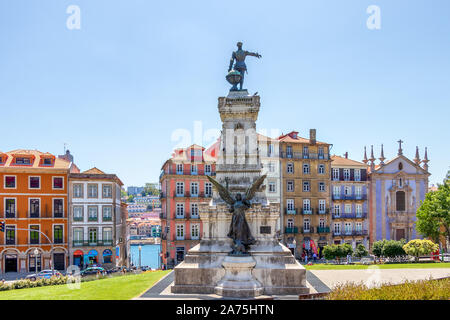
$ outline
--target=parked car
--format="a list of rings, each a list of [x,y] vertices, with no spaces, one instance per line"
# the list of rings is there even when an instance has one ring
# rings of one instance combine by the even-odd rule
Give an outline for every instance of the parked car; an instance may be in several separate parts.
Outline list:
[[[83,277],[91,275],[95,275],[99,274],[102,275],[106,275],[107,273],[105,269],[101,267],[88,267],[80,272],[80,275]]]
[[[54,270],[52,274],[52,270],[43,270],[35,274],[31,274],[26,276],[26,279],[28,279],[32,281],[35,281],[39,279],[49,279],[53,276],[52,275],[56,277],[60,277],[63,275],[58,271]]]

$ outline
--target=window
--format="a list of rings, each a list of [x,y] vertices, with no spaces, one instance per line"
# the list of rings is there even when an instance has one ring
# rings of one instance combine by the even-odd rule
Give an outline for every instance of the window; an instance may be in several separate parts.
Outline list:
[[[287,199],[287,210],[294,210],[294,199]]]
[[[276,184],[273,182],[269,182],[268,186],[270,187],[268,189],[270,193],[272,193],[276,192]]]
[[[403,183],[402,178],[399,178],[398,183],[398,185],[401,189],[403,187]]]
[[[108,227],[102,229],[103,234],[102,235],[103,245],[111,245],[112,243],[112,228]]]
[[[346,214],[350,214],[352,211],[352,205],[350,204],[345,204],[345,212]]]
[[[200,229],[198,224],[192,224],[191,227],[191,239],[195,239],[193,240],[199,239],[199,229]]]
[[[205,174],[210,174],[211,172],[211,165],[207,164],[205,164]]]
[[[340,193],[341,189],[340,186],[333,186],[333,194],[334,198],[338,198],[340,197]]]
[[[83,206],[74,206],[73,209],[73,220],[76,221],[83,221]]]
[[[286,154],[288,158],[292,158],[292,146],[287,146],[286,149]]]
[[[333,168],[332,170],[333,180],[339,180],[339,169],[337,168]]]
[[[309,181],[303,181],[303,192],[309,192],[310,190],[310,185]]]
[[[81,184],[74,184],[73,187],[73,197],[76,198],[82,198],[83,196],[83,185]]]
[[[89,239],[89,244],[92,245],[96,245],[97,243],[97,228],[90,228],[88,229]]]
[[[53,177],[53,189],[63,189],[64,187],[64,181],[63,183],[64,178],[62,177]]]
[[[30,176],[29,179],[29,189],[40,189],[40,177]]]
[[[403,164],[400,162],[398,166],[398,170],[401,171],[403,168]]]
[[[176,173],[179,174],[183,174],[183,164],[177,164],[176,167]]]
[[[326,200],[324,199],[319,199],[319,213],[325,213],[326,209]]]
[[[362,186],[356,186],[355,189],[355,194],[357,198],[361,198],[362,196]]]
[[[9,225],[5,226],[6,235],[5,244],[9,245],[14,244],[15,244],[15,226],[13,226]]]
[[[112,207],[110,206],[103,206],[102,211],[103,209],[103,213],[102,220],[105,221],[112,221]]]
[[[355,169],[354,172],[354,180],[357,181],[361,181],[361,170],[359,169]]]
[[[362,231],[362,224],[361,222],[357,222],[355,226],[355,231],[360,232]]]
[[[177,203],[176,206],[176,218],[184,218],[184,203]]]
[[[334,226],[334,233],[338,235],[341,233],[341,224],[337,223],[335,223]]]
[[[49,166],[47,165],[52,165],[53,161],[52,163],[52,158],[44,158],[43,161],[43,165]]]
[[[88,221],[98,221],[98,207],[96,206],[89,206],[88,209]]]
[[[290,229],[294,228],[294,223],[293,219],[288,219],[287,222],[287,228],[292,228]]]
[[[184,225],[177,225],[176,228],[176,239],[179,240],[184,240]]]
[[[5,176],[5,180],[4,187],[6,189],[15,189],[16,187],[16,176]]]
[[[344,195],[349,196],[351,195],[351,187],[349,186],[345,186],[344,189]]]
[[[309,151],[308,146],[304,146],[303,149],[303,157],[304,159],[308,159],[309,157]]]
[[[323,164],[319,164],[318,167],[318,174],[325,174],[325,165]]]
[[[289,192],[293,192],[294,190],[294,181],[287,181],[287,191]]]
[[[319,192],[324,192],[326,191],[325,188],[326,187],[325,182],[319,182]]]
[[[405,211],[406,208],[405,193],[404,191],[397,191],[396,194],[396,210],[399,211]]]
[[[304,211],[310,212],[309,211],[311,210],[311,206],[310,199],[304,199],[303,202],[303,207]]]
[[[198,218],[198,204],[196,203],[191,203],[191,218]]]
[[[351,234],[352,232],[352,224],[350,222],[346,222],[344,225],[344,230],[345,234]]]
[[[5,199],[5,214],[6,218],[15,218],[16,212],[16,199]]]
[[[350,180],[350,169],[343,169],[344,180],[346,181]]]
[[[274,153],[274,146],[273,144],[269,144],[268,147],[268,155],[269,157],[273,155]]]
[[[210,182],[206,182],[205,185],[205,193],[207,197],[213,196],[212,195],[212,184]]]
[[[112,185],[104,185],[102,186],[103,192],[102,197],[105,198],[112,198]]]
[[[275,164],[273,162],[269,162],[268,165],[268,171],[272,173],[275,172]]]
[[[355,211],[356,209],[356,215],[357,217],[361,217],[362,215],[362,205],[360,204],[356,204]]]
[[[310,222],[309,218],[305,218],[303,223],[304,231],[306,232],[310,231]]]
[[[324,159],[324,149],[323,147],[319,147],[318,150],[318,158],[320,159]]]
[[[88,198],[98,198],[98,185],[96,184],[88,184]]]
[[[183,196],[184,194],[184,183],[182,182],[177,182],[176,185],[176,195],[179,196]]]
[[[319,219],[319,227],[321,228],[325,228],[325,224],[326,222],[324,218],[320,218],[322,219]]]
[[[40,199],[29,199],[29,212],[30,212],[29,216],[30,218],[34,218],[39,217],[40,213]]]
[[[36,231],[31,231],[29,232],[30,242],[28,243],[33,244],[39,244],[40,242],[40,235],[38,231],[39,231],[40,227],[39,225],[31,225],[30,224],[29,229],[34,230],[38,230]]]
[[[192,182],[191,185],[191,196],[198,196],[199,188],[199,184],[196,182]]]
[[[310,168],[309,164],[305,164],[307,163],[303,164],[303,174],[309,174],[310,172]]]
[[[22,165],[30,165],[31,163],[31,159],[29,158],[23,157],[19,157],[15,159],[15,164]]]
[[[54,239],[54,243],[63,243],[63,226],[61,225],[54,225],[54,234],[53,232]]]
[[[63,199],[53,199],[53,209],[54,217],[56,218],[60,218],[64,216],[64,210]]]
[[[334,216],[336,217],[340,217],[340,206],[339,204],[335,204],[334,207]]]
[[[83,239],[84,241],[83,232],[83,228],[74,228],[73,231],[73,237],[74,245],[82,245]]]
[[[294,173],[294,164],[292,163],[287,163],[287,165],[286,169],[287,173]]]
[[[196,174],[198,173],[197,166],[197,165],[192,164],[191,167],[191,174],[197,175]]]

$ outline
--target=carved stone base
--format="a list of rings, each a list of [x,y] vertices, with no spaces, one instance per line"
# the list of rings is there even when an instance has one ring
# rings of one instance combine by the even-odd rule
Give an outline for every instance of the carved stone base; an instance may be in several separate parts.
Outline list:
[[[256,261],[250,256],[226,256],[222,263],[225,270],[225,276],[220,280],[215,288],[215,293],[222,296],[227,297],[244,298],[257,297],[263,293],[263,288],[259,282],[252,276],[252,269],[256,266]]]

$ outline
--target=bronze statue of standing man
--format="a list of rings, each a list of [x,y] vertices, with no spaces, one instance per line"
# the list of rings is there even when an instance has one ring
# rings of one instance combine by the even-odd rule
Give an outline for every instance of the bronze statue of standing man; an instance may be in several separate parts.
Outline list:
[[[247,70],[246,66],[245,61],[246,56],[253,56],[259,58],[263,57],[260,54],[247,51],[243,50],[242,47],[242,42],[238,42],[237,44],[238,50],[234,51],[231,58],[229,66],[228,71],[229,72],[233,69],[239,72],[241,75],[241,79],[239,83],[240,85],[240,90],[243,90],[244,74]],[[233,64],[235,60],[234,68],[233,68]]]

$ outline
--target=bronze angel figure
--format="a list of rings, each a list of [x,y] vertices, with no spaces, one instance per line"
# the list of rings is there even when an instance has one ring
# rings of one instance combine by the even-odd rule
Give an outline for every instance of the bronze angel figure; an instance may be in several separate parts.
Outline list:
[[[209,176],[207,176],[210,182],[214,185],[220,196],[230,207],[230,213],[233,213],[232,218],[227,236],[233,240],[233,246],[232,244],[233,251],[229,254],[236,255],[248,255],[249,246],[255,243],[255,240],[251,234],[251,231],[245,217],[245,213],[251,206],[250,200],[252,199],[261,186],[265,179],[266,175],[260,177],[248,188],[244,197],[243,198],[239,192],[234,200],[229,191],[217,181]]]

